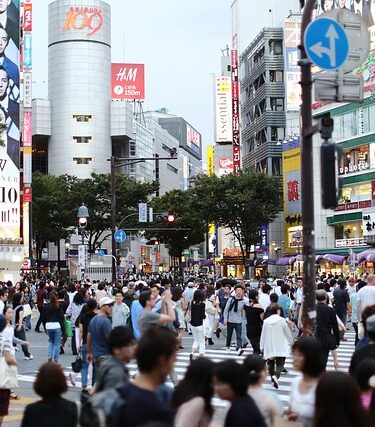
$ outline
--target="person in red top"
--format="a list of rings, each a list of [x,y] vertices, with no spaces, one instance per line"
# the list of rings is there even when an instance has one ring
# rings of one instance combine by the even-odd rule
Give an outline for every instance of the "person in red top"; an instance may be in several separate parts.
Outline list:
[[[44,314],[44,310],[45,300],[47,296],[47,293],[45,288],[47,284],[43,281],[41,281],[36,292],[37,298],[37,307],[40,314],[39,318],[35,327],[35,332],[41,333],[40,332],[40,325],[43,324],[44,329],[46,332]]]

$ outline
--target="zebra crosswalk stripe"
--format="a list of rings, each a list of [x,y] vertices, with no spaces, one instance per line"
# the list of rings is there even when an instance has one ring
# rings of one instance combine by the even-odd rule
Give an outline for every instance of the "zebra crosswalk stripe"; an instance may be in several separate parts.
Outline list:
[[[292,356],[286,359],[285,367],[289,373],[283,373],[279,381],[279,386],[278,391],[274,389],[268,377],[264,386],[267,389],[276,391],[281,401],[285,407],[288,406],[291,382],[294,378],[300,374],[293,370]],[[348,340],[341,343],[340,347],[337,349],[339,366],[339,370],[344,372],[348,371],[352,354],[354,350],[354,333],[348,332],[346,336]],[[241,362],[250,354],[252,354],[252,350],[246,348],[242,356],[238,356],[237,352],[224,349],[207,349],[204,356],[215,362],[231,359]],[[177,352],[177,357],[175,365],[175,369],[178,379],[182,379],[190,362],[190,353],[186,351]],[[19,375],[19,381],[34,382],[37,372],[36,370],[32,375]],[[226,407],[227,403],[217,398],[212,401],[215,407]],[[135,375],[137,371],[136,363],[133,362],[128,365],[131,377]],[[330,354],[326,370],[331,371],[335,369],[332,357]],[[81,374],[76,374],[76,381],[75,388],[81,388]],[[65,367],[64,371],[67,377],[72,373],[71,367]],[[172,386],[171,382],[167,381],[168,385]],[[74,388],[71,384],[70,388]]]

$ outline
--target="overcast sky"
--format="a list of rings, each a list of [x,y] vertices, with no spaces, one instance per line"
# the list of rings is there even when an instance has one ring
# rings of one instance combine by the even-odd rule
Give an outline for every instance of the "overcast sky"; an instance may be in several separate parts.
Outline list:
[[[219,73],[221,51],[231,39],[231,0],[108,0],[112,8],[112,62],[127,62],[144,63],[146,67],[146,92],[145,109],[154,109],[165,107],[173,114],[181,115],[202,133],[204,146],[213,143],[213,112],[212,73]],[[47,97],[48,64],[47,29],[49,0],[34,0],[33,65],[34,97]],[[259,4],[258,0],[240,0],[240,13],[241,45],[245,46],[263,25],[277,25],[282,8],[288,3],[297,3],[299,0],[262,0]],[[260,23],[257,14],[261,12],[262,16]]]

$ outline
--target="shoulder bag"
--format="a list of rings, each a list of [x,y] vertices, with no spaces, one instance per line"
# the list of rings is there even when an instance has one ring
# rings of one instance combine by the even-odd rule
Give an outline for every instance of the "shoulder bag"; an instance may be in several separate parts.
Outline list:
[[[9,365],[8,364],[5,359],[4,348],[4,337],[1,341],[0,354],[0,389],[12,389],[18,387],[17,370],[17,366]]]

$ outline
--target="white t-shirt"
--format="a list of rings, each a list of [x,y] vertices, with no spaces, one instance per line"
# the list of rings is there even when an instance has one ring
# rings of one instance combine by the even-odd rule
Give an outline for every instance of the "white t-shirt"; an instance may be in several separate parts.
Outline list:
[[[375,286],[372,286],[366,285],[358,291],[358,301],[360,304],[360,306],[361,314],[365,308],[372,305],[375,305]]]
[[[269,295],[270,294],[266,294],[261,291],[259,293],[259,304],[262,305],[263,309],[266,310],[267,308],[271,303]]]
[[[316,384],[310,388],[309,392],[305,394],[301,394],[299,390],[299,384],[303,377],[297,376],[299,377],[294,378],[291,384],[290,401],[290,407],[292,411],[298,414],[298,421],[302,422],[305,427],[312,427],[314,414],[315,398]]]

